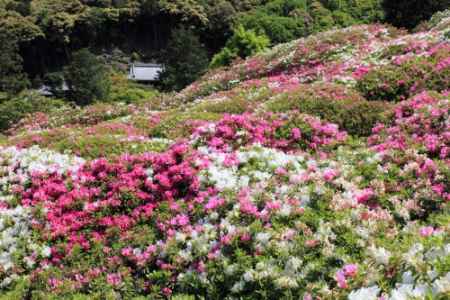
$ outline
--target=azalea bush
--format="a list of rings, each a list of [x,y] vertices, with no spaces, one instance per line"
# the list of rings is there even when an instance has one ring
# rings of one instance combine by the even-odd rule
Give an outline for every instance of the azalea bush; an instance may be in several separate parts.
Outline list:
[[[442,159],[450,159],[450,126],[449,122],[450,110],[450,104],[448,98],[436,93],[431,93],[423,92],[409,100],[401,103],[395,108],[395,119],[392,126],[385,126],[381,124],[373,128],[373,134],[369,139],[369,145],[373,145],[378,151],[382,151],[392,149],[403,151],[409,148],[413,145],[421,152],[425,153],[431,157],[438,157]]]
[[[162,138],[155,138],[147,136],[144,130],[137,128],[132,125],[124,123],[105,122],[101,124],[90,127],[82,128],[73,128],[51,129],[25,135],[21,135],[10,139],[4,143],[10,145],[15,145],[21,148],[26,148],[37,145],[62,152],[69,152],[88,159],[94,159],[100,157],[109,157],[119,156],[125,153],[140,153],[150,151],[154,151],[158,152],[166,149],[173,141]]]
[[[32,114],[38,112],[42,113],[51,111],[65,106],[63,101],[55,99],[52,99],[41,96],[34,92],[24,92],[21,94],[6,100],[0,102],[0,131],[4,132],[16,125],[16,123],[29,114]]]
[[[259,144],[275,148],[279,148],[287,150],[298,148],[305,150],[311,149],[316,150],[322,147],[326,147],[336,145],[346,140],[346,133],[339,130],[337,125],[323,122],[319,119],[308,115],[295,114],[287,115],[267,115],[262,119],[259,117],[248,114],[240,115],[226,115],[216,123],[207,123],[202,125],[197,128],[193,135],[194,143],[199,144],[205,144],[211,147],[225,151],[247,145]]]
[[[404,59],[398,58],[395,64],[385,66],[381,66],[370,71],[358,82],[357,88],[370,100],[380,100],[395,101],[404,100],[417,93],[426,90],[444,91],[450,87],[450,62],[447,55],[443,53],[450,51],[450,46],[446,45],[440,45],[429,50],[427,54],[429,58],[419,58],[413,57]]]
[[[292,110],[298,110],[299,112],[318,116],[327,121],[338,124],[341,128],[346,130],[350,134],[358,136],[366,136],[370,135],[372,127],[378,123],[382,123],[386,120],[391,108],[389,104],[384,102],[370,101],[366,101],[362,96],[355,92],[339,85],[309,86],[305,85],[293,91],[279,94],[263,104],[263,110],[275,112],[280,112]]]
[[[82,159],[63,155],[33,147],[22,151],[12,146],[12,148],[2,148],[0,151],[0,170],[1,178],[0,201],[1,205],[0,212],[1,227],[0,228],[1,246],[0,254],[2,265],[2,269],[0,275],[1,281],[0,286],[5,287],[17,279],[19,274],[35,267],[36,259],[49,257],[51,254],[51,249],[44,244],[37,244],[32,241],[32,216],[30,208],[23,205],[19,199],[13,194],[22,189],[24,184],[31,178],[32,174],[43,173],[47,172],[61,174],[67,172],[74,172],[85,162]]]
[[[176,111],[157,117],[156,122],[152,122],[149,130],[149,134],[154,137],[163,138],[174,138],[189,137],[194,128],[197,122],[208,121],[212,121],[217,120],[221,118],[221,114],[216,113],[202,112],[189,112],[183,113]],[[150,122],[155,120],[153,117]]]
[[[7,132],[11,134],[17,134],[24,131],[29,132],[38,132],[42,130],[84,126],[91,126],[106,121],[112,120],[132,114],[139,111],[135,105],[127,105],[123,103],[108,104],[106,103],[99,103],[88,106],[85,108],[74,106],[63,105],[52,110],[45,110],[42,112],[31,113],[23,117],[18,123],[13,125]]]

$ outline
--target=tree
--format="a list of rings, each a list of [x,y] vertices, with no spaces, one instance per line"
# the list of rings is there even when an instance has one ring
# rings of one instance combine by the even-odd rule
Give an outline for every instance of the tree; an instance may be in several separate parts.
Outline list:
[[[108,97],[110,92],[111,84],[108,70],[104,63],[87,49],[82,49],[73,54],[72,62],[68,66],[64,68],[64,79],[65,79],[69,89],[68,95],[69,99],[80,105],[86,105],[91,103],[96,100],[106,100]]]
[[[422,21],[428,20],[435,12],[450,8],[450,0],[383,0],[383,7],[385,11],[387,21],[395,26],[411,29],[418,25]]]
[[[180,90],[197,79],[204,71],[208,64],[208,55],[204,46],[200,43],[199,39],[192,29],[188,29],[183,27],[179,27],[172,32],[171,36],[166,49],[162,54],[162,61],[164,64],[165,68],[161,76],[163,87],[168,90]]]
[[[325,7],[323,5],[320,1],[313,1],[310,5],[309,7],[311,16],[312,16],[314,20],[314,24],[313,27],[315,32],[318,32],[327,30],[333,27],[335,24],[331,11],[329,10]]]
[[[238,19],[238,23],[243,25],[246,29],[252,29],[258,32],[264,32],[270,39],[274,43],[283,43],[306,35],[310,30],[310,18],[308,11],[308,4],[306,0],[273,0],[275,1],[270,1],[266,4],[258,7],[254,10],[239,15]]]
[[[262,34],[258,34],[252,30],[247,30],[241,25],[236,28],[232,37],[228,40],[224,49],[214,56],[211,62],[210,67],[217,67],[230,64],[235,58],[239,57],[244,58],[255,54],[262,51],[270,44],[270,40],[266,35]]]
[[[5,92],[10,95],[16,94],[24,89],[29,86],[29,81],[26,75],[23,71],[22,64],[22,58],[19,53],[19,48],[17,40],[9,34],[0,29],[0,91]]]

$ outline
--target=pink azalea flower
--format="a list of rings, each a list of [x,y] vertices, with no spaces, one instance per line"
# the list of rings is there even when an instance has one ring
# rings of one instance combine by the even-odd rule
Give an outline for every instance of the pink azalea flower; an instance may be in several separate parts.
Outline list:
[[[291,135],[292,139],[296,140],[300,140],[302,135],[301,134],[301,130],[298,128],[293,128],[291,131]]]
[[[329,169],[324,170],[323,175],[324,180],[328,182],[331,182],[338,174],[338,172],[336,170],[328,168]]]
[[[122,278],[120,274],[121,273],[110,273],[112,274],[107,274],[107,281],[110,285],[117,286],[121,284],[122,282]]]
[[[375,196],[373,189],[369,188],[367,188],[365,189],[359,193],[356,197],[357,202],[361,204],[364,203],[365,203],[371,199],[371,198]]]
[[[338,287],[342,289],[347,289],[348,287],[348,283],[347,283],[345,275],[343,271],[341,270],[340,270],[336,272],[335,278],[338,284]]]
[[[420,230],[420,235],[423,237],[428,237],[432,235],[433,235],[434,231],[434,228],[431,226],[425,226],[427,227],[422,227]]]
[[[345,276],[353,277],[356,276],[358,270],[358,266],[355,264],[348,264],[343,267],[343,269]]]

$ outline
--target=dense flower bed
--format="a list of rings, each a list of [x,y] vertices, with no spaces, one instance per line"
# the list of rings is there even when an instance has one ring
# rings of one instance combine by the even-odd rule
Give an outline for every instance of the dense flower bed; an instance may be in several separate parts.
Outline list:
[[[81,160],[33,148],[29,150],[5,149],[2,153],[4,168],[13,178],[4,180],[15,183],[3,190],[4,218],[14,218],[14,227],[7,227],[2,234],[21,231],[20,235],[9,242],[9,251],[3,254],[5,261],[13,256],[22,258],[20,268],[9,267],[4,274],[4,285],[25,274],[29,274],[29,288],[64,295],[79,292],[119,293],[127,297],[147,294],[153,297],[182,293],[217,298],[233,295],[250,298],[257,292],[272,298],[280,295],[311,298],[324,297],[358,299],[364,297],[397,299],[406,295],[441,297],[447,293],[449,280],[447,262],[450,252],[447,234],[449,220],[442,215],[448,201],[445,191],[449,185],[441,175],[445,170],[419,154],[403,155],[410,162],[392,162],[385,154],[362,149],[357,151],[340,148],[333,159],[297,151],[290,154],[276,149],[276,144],[269,143],[257,132],[274,132],[280,124],[258,121],[249,116],[227,116],[212,126],[200,127],[193,144],[177,143],[164,153],[124,156],[111,162],[101,159],[83,164]],[[247,142],[233,144],[236,123],[251,133]],[[210,142],[216,137],[233,146],[224,148]],[[388,187],[389,180],[396,180],[397,188]],[[25,174],[17,183],[12,174]],[[430,179],[435,183],[440,180],[440,189],[429,183]],[[413,198],[404,198],[405,192],[414,194]],[[433,197],[424,202],[423,197],[431,193]],[[40,161],[29,162],[35,154]],[[270,148],[259,146],[258,142],[266,143]]]
[[[367,75],[373,73],[360,87],[370,98],[388,94],[391,98],[396,99],[424,89],[448,88],[448,37],[448,27],[435,25],[430,31],[417,33],[412,35],[405,35],[393,28],[380,25],[362,25],[339,30],[325,32],[277,46],[258,56],[249,58],[243,62],[239,62],[227,69],[213,71],[188,87],[176,97],[185,103],[221,91],[241,86],[250,86],[264,82],[277,91],[285,91],[296,87],[299,83],[334,82],[353,87]],[[381,97],[376,100],[388,100]],[[388,76],[395,71],[395,76]],[[406,94],[405,89],[412,90]],[[382,71],[377,73],[378,68]]]
[[[188,100],[189,105],[170,110],[165,109],[169,94],[148,106],[161,111],[97,105],[67,116],[39,114],[24,121],[4,143],[13,146],[0,148],[0,291],[11,299],[333,299],[368,300],[448,299],[450,292],[450,108],[448,77],[448,42],[444,19],[430,31],[407,35],[381,25],[360,26],[328,32],[283,45],[224,70],[215,71],[171,99],[171,107]],[[389,81],[389,86],[363,84],[380,75],[417,60],[430,67],[427,79],[436,77],[440,83],[427,85],[417,73],[401,73],[408,76],[407,90],[400,81]],[[387,98],[379,102],[366,100],[370,92],[361,85]]]
[[[411,100],[400,103],[395,110],[395,120],[393,125],[389,127],[382,125],[376,126],[373,130],[373,134],[369,139],[368,143],[373,146],[375,150],[380,151],[395,149],[403,151],[413,146],[410,144],[415,144],[418,149],[426,153],[430,156],[437,156],[442,159],[446,160],[450,159],[450,105],[448,97],[444,97],[438,94],[434,95],[426,92],[424,92],[412,98]]]
[[[24,186],[35,174],[48,173],[62,174],[65,173],[75,173],[81,166],[84,162],[82,159],[42,150],[37,147],[21,150],[12,147],[0,149],[0,258],[2,269],[0,273],[0,277],[1,281],[0,286],[4,287],[11,283],[22,272],[33,268],[38,257],[46,257],[50,256],[50,248],[44,244],[38,244],[32,241],[32,216],[31,209],[25,205],[15,195],[22,190]]]
[[[254,144],[259,144],[273,148],[277,148],[287,150],[298,148],[305,150],[309,149],[316,150],[322,147],[339,144],[345,141],[346,133],[339,130],[337,125],[323,122],[319,119],[308,115],[295,114],[291,115],[271,114],[262,117],[249,114],[243,114],[241,115],[225,115],[224,118],[215,123],[209,123],[198,126],[193,135],[193,143],[198,144],[205,144],[213,148],[224,151],[238,148],[242,146]]]
[[[342,149],[335,159],[317,159],[306,153],[287,154],[281,151],[256,145],[230,152],[202,146],[198,150],[180,142],[165,153],[123,157],[114,162],[98,160],[80,166],[80,160],[46,152],[48,157],[36,167],[25,162],[20,164],[26,177],[21,179],[22,184],[3,191],[4,197],[17,200],[5,202],[3,214],[15,218],[14,226],[23,226],[16,244],[26,238],[26,246],[9,248],[15,253],[19,253],[27,267],[16,269],[5,283],[17,276],[31,271],[29,279],[32,287],[63,295],[79,291],[119,292],[129,296],[144,294],[168,296],[173,293],[201,293],[208,297],[223,297],[227,295],[252,296],[256,291],[272,298],[280,294],[307,297],[341,297],[348,294],[350,299],[362,299],[362,294],[374,297],[384,294],[394,299],[400,295],[446,295],[449,280],[445,261],[450,254],[446,221],[437,219],[427,226],[419,226],[424,219],[420,214],[410,215],[401,210],[416,212],[414,205],[398,196],[411,187],[389,191],[382,187],[381,175],[376,175],[378,168],[386,168],[381,155],[365,150],[355,154]],[[26,159],[41,150],[5,149],[3,157],[20,156]],[[375,175],[371,188],[358,178],[364,166],[367,178]],[[14,159],[5,159],[3,164],[8,171],[18,166]],[[358,155],[359,166],[348,159],[348,155]],[[380,200],[391,196],[394,207]],[[407,225],[394,221],[401,214]],[[62,167],[54,170],[54,160]]]

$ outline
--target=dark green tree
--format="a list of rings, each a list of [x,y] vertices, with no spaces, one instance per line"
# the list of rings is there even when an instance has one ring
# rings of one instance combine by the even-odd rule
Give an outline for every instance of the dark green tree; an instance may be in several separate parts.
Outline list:
[[[70,64],[64,68],[64,79],[65,79],[69,89],[68,98],[79,105],[86,105],[98,100],[107,100],[110,92],[111,83],[108,69],[102,61],[87,49],[83,49],[74,53]]]
[[[19,1],[15,1],[7,2],[5,6],[6,10],[8,10],[15,11],[19,13],[23,16],[29,15],[30,11],[31,0],[23,0]]]
[[[418,25],[420,22],[428,20],[435,12],[446,9],[450,7],[450,0],[383,0],[383,7],[385,11],[387,21],[395,26],[411,29]]]
[[[274,0],[253,10],[239,16],[238,23],[243,25],[246,29],[252,29],[258,32],[263,31],[270,39],[274,43],[283,43],[306,35],[311,30],[312,20],[310,15],[308,12],[308,2],[305,0]]]
[[[314,20],[314,31],[317,32],[327,30],[333,27],[335,24],[331,11],[326,8],[320,1],[312,1],[312,2],[309,6],[310,13]]]
[[[163,51],[161,60],[164,64],[165,68],[161,75],[162,85],[167,90],[180,90],[197,79],[204,72],[208,65],[208,55],[206,49],[200,42],[198,37],[193,30],[183,27],[179,27],[173,31],[165,51]]]
[[[19,53],[19,49],[18,42],[14,37],[0,29],[0,91],[6,93],[10,95],[16,94],[28,87],[30,83],[26,75],[23,71],[22,62],[22,58]]]

